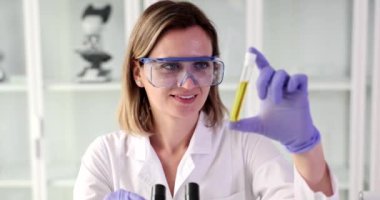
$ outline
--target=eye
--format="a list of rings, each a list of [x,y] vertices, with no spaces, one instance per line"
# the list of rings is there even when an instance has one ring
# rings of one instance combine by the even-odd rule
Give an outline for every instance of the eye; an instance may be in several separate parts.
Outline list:
[[[181,67],[179,64],[180,63],[162,63],[159,68],[161,69],[159,70],[173,71],[171,72],[179,71]]]
[[[210,63],[208,62],[197,62],[195,63],[194,64],[194,68],[197,70],[205,70],[209,68],[210,67]]]

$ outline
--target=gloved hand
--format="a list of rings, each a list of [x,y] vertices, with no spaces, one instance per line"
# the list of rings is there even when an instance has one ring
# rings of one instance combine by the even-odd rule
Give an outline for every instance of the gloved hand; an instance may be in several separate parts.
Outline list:
[[[320,135],[318,130],[314,127],[310,112],[307,85],[307,76],[303,74],[298,74],[290,76],[283,70],[279,70],[275,71],[269,64],[265,57],[256,49],[252,47],[248,51],[257,55],[256,62],[260,72],[256,84],[260,100],[261,98],[259,114],[256,116],[240,120],[236,122],[230,122],[229,126],[232,129],[247,132],[252,132],[263,135],[280,142],[292,153],[302,153],[309,150],[320,142]]]
[[[144,198],[134,193],[126,191],[127,190],[120,189],[107,195],[104,200],[145,200]]]

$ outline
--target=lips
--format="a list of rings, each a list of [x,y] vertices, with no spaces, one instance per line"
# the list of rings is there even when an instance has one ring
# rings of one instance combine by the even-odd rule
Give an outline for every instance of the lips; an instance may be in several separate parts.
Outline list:
[[[184,99],[190,99],[195,97],[195,95],[188,95],[186,96],[178,96],[179,98]]]
[[[181,103],[189,104],[195,101],[195,100],[197,96],[198,95],[171,95],[175,100]]]

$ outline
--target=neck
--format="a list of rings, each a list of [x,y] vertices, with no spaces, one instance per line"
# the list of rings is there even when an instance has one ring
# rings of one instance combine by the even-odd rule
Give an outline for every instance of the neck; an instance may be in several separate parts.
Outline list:
[[[177,168],[183,156],[187,149],[196,126],[199,114],[190,117],[182,118],[178,118],[166,115],[155,116],[154,120],[155,128],[154,135],[150,137],[150,141],[152,146],[161,162],[165,175],[169,188],[171,194],[174,195],[174,188],[177,171]]]
[[[191,118],[182,119],[173,117],[164,117],[160,116],[155,118],[155,133],[150,139],[152,146],[157,150],[163,150],[169,152],[175,152],[179,150],[187,149],[188,145],[193,134],[198,120],[198,115]]]

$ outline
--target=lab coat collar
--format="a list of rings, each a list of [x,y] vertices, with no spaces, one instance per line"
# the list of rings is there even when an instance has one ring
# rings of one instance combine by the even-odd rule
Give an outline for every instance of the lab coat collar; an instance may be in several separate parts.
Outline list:
[[[148,153],[149,153],[148,149],[150,146],[149,138],[145,136],[141,136],[131,135],[132,134],[128,135],[127,144],[127,149],[126,156],[131,157],[137,160],[143,161],[147,159],[148,157]]]
[[[203,112],[201,112],[195,129],[188,148],[188,152],[191,154],[209,154],[212,149],[212,139],[213,133],[212,127],[207,127],[206,124],[207,121],[206,116]],[[145,136],[128,135],[127,146],[127,150],[126,155],[133,158],[138,160],[143,161],[147,159],[151,150],[153,150],[150,143],[149,138]]]
[[[189,145],[188,150],[190,154],[208,154],[211,152],[212,148],[212,138],[213,130],[208,130],[213,128],[212,127],[208,127],[206,126],[207,120],[206,115],[202,112],[201,112],[195,129]]]
[[[126,156],[135,160],[140,161],[138,165],[134,165],[139,167],[138,174],[140,184],[146,185],[147,190],[149,190],[153,185],[158,183],[163,184],[167,187],[166,179],[165,179],[163,170],[159,160],[150,144],[149,137],[145,136],[128,135],[127,144],[127,149]],[[157,174],[153,173],[159,171]],[[131,162],[135,164],[137,162]]]
[[[175,184],[174,192],[175,196],[193,171],[196,166],[199,168],[202,173],[196,174],[201,178],[207,170],[201,170],[203,169],[207,169],[212,162],[213,146],[221,139],[215,133],[212,127],[206,127],[206,116],[204,113],[200,113],[197,124],[187,150],[179,164]],[[151,145],[148,137],[144,137],[132,135],[128,135],[127,144],[127,156],[137,160],[142,161],[140,171],[139,169],[138,176],[142,184],[146,184],[147,188],[151,188],[155,184],[160,183],[168,187],[162,166],[152,146]],[[192,155],[197,154],[203,155],[194,159]],[[167,195],[171,195],[168,192]]]

